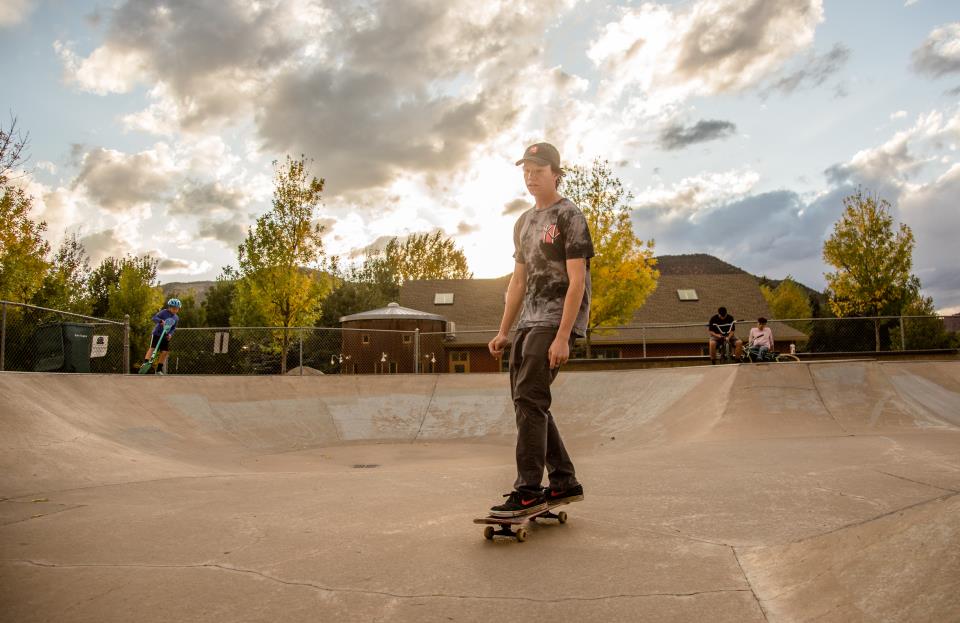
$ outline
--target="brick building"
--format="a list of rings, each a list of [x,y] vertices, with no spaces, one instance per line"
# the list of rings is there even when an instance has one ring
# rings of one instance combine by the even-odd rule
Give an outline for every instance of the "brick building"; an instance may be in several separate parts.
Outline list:
[[[403,307],[396,303],[391,303],[386,307],[341,317],[342,336],[341,369],[343,373],[415,373],[416,352],[414,335],[417,330],[430,333],[443,332],[446,324],[442,316]],[[429,361],[421,370],[431,371]]]

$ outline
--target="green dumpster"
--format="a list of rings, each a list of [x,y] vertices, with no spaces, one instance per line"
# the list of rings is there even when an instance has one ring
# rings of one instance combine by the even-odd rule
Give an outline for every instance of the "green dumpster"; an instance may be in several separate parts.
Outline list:
[[[89,372],[92,343],[93,325],[77,323],[52,323],[39,326],[34,334],[34,352],[35,358],[34,371],[43,372],[55,371],[68,372]]]

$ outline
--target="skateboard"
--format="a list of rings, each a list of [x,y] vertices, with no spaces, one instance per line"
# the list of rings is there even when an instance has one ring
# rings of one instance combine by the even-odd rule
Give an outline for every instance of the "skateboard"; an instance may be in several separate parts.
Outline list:
[[[164,323],[163,329],[159,338],[157,341],[157,345],[151,357],[148,361],[141,365],[138,374],[147,374],[151,368],[157,361],[160,353],[159,346],[165,336],[171,327],[175,324],[175,320],[173,318],[169,318]]]
[[[535,523],[537,519],[553,519],[564,525],[567,521],[567,514],[564,510],[556,513],[551,511],[558,506],[569,504],[571,502],[559,502],[537,512],[525,515],[513,517],[498,517],[490,516],[474,519],[473,523],[486,525],[483,531],[484,539],[493,540],[495,536],[503,536],[513,538],[520,542],[524,542],[528,535],[526,526],[530,523]],[[498,529],[494,528],[495,524],[501,527]],[[517,526],[516,531],[513,530],[512,526]]]

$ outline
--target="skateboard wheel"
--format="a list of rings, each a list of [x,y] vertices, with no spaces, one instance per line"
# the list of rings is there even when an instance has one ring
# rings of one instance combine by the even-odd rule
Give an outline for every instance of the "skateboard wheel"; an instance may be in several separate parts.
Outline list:
[[[521,527],[516,531],[515,535],[517,542],[524,542],[527,536],[527,532],[525,528]]]
[[[564,511],[560,511],[557,515],[558,520],[560,524],[565,524],[567,521],[567,513]]]
[[[485,526],[483,533],[484,538],[488,540],[493,540],[494,536],[495,530],[493,526]]]

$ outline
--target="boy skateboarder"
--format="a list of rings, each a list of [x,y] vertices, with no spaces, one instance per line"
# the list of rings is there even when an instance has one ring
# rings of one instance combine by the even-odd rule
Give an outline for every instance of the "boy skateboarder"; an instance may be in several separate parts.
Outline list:
[[[159,357],[155,374],[164,375],[164,368],[169,352],[170,339],[175,330],[179,312],[182,304],[178,298],[172,298],[167,301],[166,308],[162,309],[153,316],[152,320],[155,324],[151,338],[151,343],[145,356],[144,364],[150,362],[155,349],[159,349]],[[163,335],[163,328],[166,321],[173,318],[173,325]]]
[[[526,187],[535,200],[535,206],[520,216],[514,228],[515,268],[508,288],[504,312],[498,334],[487,346],[493,356],[502,357],[513,322],[519,318],[509,357],[509,373],[518,431],[516,450],[517,475],[513,491],[505,496],[506,502],[491,508],[490,515],[497,517],[511,517],[529,514],[543,509],[551,502],[583,500],[583,491],[550,410],[551,400],[550,385],[569,356],[575,337],[585,335],[591,299],[590,262],[594,250],[586,219],[578,207],[557,192],[562,172],[558,150],[548,143],[538,143],[527,148],[517,165],[522,165]],[[545,467],[548,471],[549,489],[540,487]]]

